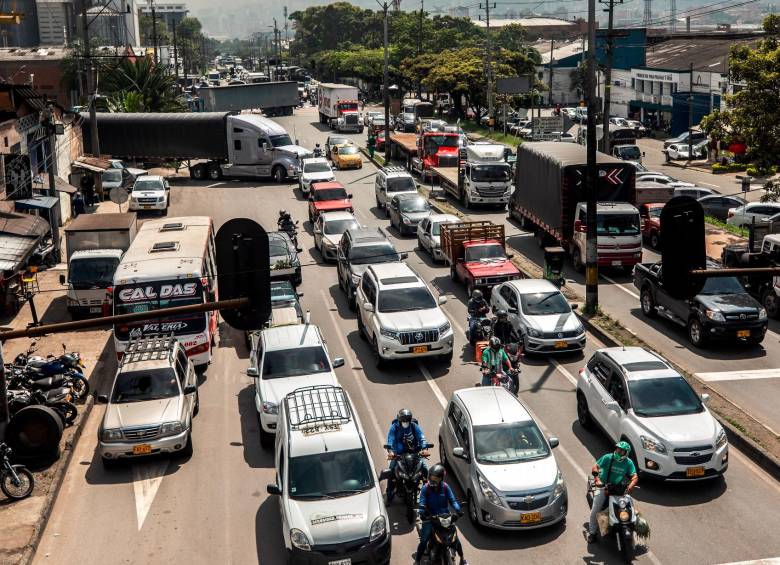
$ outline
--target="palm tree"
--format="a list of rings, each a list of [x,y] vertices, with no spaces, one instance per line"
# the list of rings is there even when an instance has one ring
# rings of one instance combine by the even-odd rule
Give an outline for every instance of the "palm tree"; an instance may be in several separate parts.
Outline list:
[[[133,60],[123,58],[118,64],[105,68],[101,78],[101,89],[108,98],[110,107],[113,111],[122,112],[180,112],[186,110],[186,106],[182,98],[176,91],[175,78],[162,67],[156,64],[148,57]]]

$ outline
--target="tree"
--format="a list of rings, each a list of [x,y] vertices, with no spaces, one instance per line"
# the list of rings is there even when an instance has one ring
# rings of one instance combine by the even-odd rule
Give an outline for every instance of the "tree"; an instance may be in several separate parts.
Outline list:
[[[177,112],[186,110],[186,105],[176,92],[174,77],[163,67],[155,64],[149,57],[143,57],[134,61],[126,58],[121,60],[118,64],[106,65],[101,71],[101,91],[108,96],[109,106],[113,111],[124,112]]]
[[[213,51],[217,41],[209,40],[202,32],[202,28],[201,24],[197,18],[184,17],[176,27],[177,39],[177,44],[185,66],[185,71],[189,74],[200,74],[207,70],[210,63],[210,57],[209,53]]]
[[[153,46],[155,34],[155,27],[151,16],[141,15],[139,18],[139,33],[144,45]],[[166,23],[158,15],[156,23],[156,29],[157,45],[172,45],[172,35]]]

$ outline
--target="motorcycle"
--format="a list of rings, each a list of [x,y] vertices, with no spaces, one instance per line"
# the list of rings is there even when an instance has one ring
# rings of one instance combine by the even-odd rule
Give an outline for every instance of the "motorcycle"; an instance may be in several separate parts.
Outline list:
[[[73,424],[77,416],[77,408],[72,402],[73,398],[70,390],[67,386],[46,391],[36,390],[8,390],[7,395],[10,415],[12,415],[24,408],[33,405],[42,405],[54,409],[60,417],[64,426]]]
[[[629,562],[634,560],[635,554],[637,514],[634,508],[632,497],[624,492],[626,486],[621,484],[619,488],[614,486],[608,492],[606,504],[608,511],[608,536],[614,535],[618,549],[625,560]],[[596,485],[595,479],[598,473],[594,473],[593,477],[588,479],[587,493],[586,498],[591,509],[597,489],[607,487],[600,487]]]
[[[65,353],[67,347],[63,343],[63,354],[58,357],[50,356],[46,358],[30,355],[35,349],[35,341],[26,352],[17,355],[12,366],[6,366],[6,370],[10,372],[12,384],[23,388],[37,389],[45,391],[63,387],[71,387],[76,399],[83,398],[89,394],[90,386],[82,371],[85,366],[78,352]]]
[[[425,477],[423,466],[423,459],[430,457],[426,450],[435,446],[429,442],[424,451],[417,453],[409,453],[388,455],[388,459],[394,459],[398,462],[395,467],[393,476],[387,475],[388,480],[395,481],[396,492],[404,501],[406,508],[406,514],[407,520],[410,524],[414,522],[415,514],[418,505],[418,501],[421,484]],[[385,445],[385,449],[391,450],[390,445]]]
[[[293,243],[296,248],[298,248],[297,231],[298,221],[286,220],[278,220],[278,226],[280,230],[285,232],[289,236]]]
[[[456,549],[458,542],[457,531],[455,524],[459,517],[456,513],[434,515],[429,518],[433,527],[433,531],[426,552],[428,555],[430,565],[452,565],[456,563],[457,553]]]
[[[0,443],[0,457],[2,457],[2,468],[0,468],[0,488],[5,495],[10,499],[15,500],[20,500],[30,496],[34,488],[34,478],[31,472],[23,465],[12,465],[10,462],[11,449],[4,443]]]
[[[513,395],[517,396],[518,390],[517,380],[520,371],[514,367],[509,373],[503,371],[499,374],[494,371],[488,373],[491,383],[489,386],[498,386],[504,388]],[[481,382],[474,386],[482,386]]]
[[[325,156],[324,150],[321,148],[315,148],[313,151],[313,157],[318,157],[320,158]]]
[[[466,339],[473,345],[481,341],[485,341],[489,340],[491,333],[492,323],[490,319],[485,316],[478,316],[477,322],[474,326],[473,336],[470,329],[472,316],[468,316],[467,320]]]

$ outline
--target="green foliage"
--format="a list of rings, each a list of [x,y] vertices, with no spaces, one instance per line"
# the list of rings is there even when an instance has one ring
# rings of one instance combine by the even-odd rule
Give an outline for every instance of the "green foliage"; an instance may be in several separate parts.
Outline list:
[[[725,165],[719,163],[715,163],[711,165],[712,172],[716,174],[720,173],[739,172],[746,171],[747,167],[746,163],[740,163],[730,162]]]
[[[705,216],[705,223],[722,230],[733,234],[739,236],[744,237],[748,237],[749,233],[749,229],[723,222],[716,218],[711,216]]]
[[[139,18],[139,26],[140,36],[143,40],[143,45],[153,45],[153,41],[155,32],[152,17],[142,14]],[[156,22],[156,29],[157,45],[168,45],[172,44],[172,34],[165,22],[159,15]]]
[[[321,76],[342,75],[347,75],[374,81],[380,79],[383,75],[383,49],[372,49],[356,48],[352,50],[343,51],[333,50],[321,52],[315,56],[317,69]]]
[[[753,164],[751,164],[746,167],[746,172],[748,176],[755,177],[764,177],[772,175],[777,173],[778,167],[776,166],[764,166]]]
[[[780,199],[780,182],[771,180],[769,180],[763,187],[765,192],[762,196],[760,200],[762,202],[778,202]]]
[[[104,67],[101,73],[101,91],[109,98],[109,106],[112,110],[120,112],[176,112],[183,111],[187,108],[175,90],[175,78],[162,67],[154,64],[150,58],[140,58],[133,61],[122,58],[118,64]]]

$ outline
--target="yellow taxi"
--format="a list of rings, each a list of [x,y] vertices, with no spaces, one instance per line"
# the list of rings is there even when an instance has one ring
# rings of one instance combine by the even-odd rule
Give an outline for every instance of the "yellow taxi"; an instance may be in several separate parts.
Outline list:
[[[334,146],[332,150],[332,161],[336,168],[340,170],[350,168],[362,169],[362,157],[359,149],[356,145],[348,144]]]

